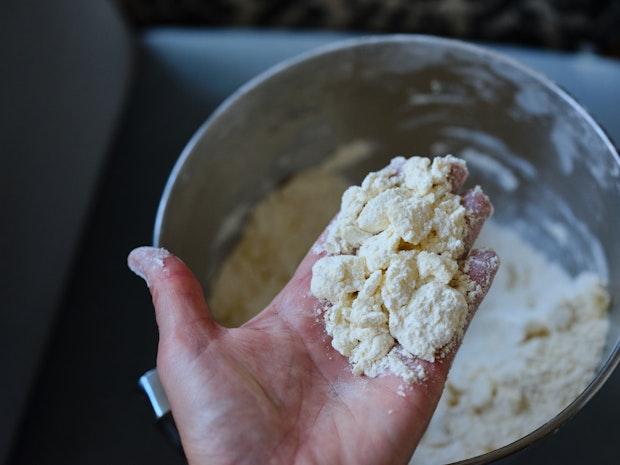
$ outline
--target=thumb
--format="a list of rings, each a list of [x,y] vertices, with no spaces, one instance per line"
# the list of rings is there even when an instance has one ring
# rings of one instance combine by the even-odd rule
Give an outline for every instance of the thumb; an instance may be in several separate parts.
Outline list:
[[[160,341],[180,339],[186,342],[205,340],[201,337],[218,330],[218,326],[211,316],[200,284],[194,275],[184,262],[163,248],[145,247],[140,247],[133,250],[128,257],[128,266],[136,274],[145,280],[151,292],[160,334]]]

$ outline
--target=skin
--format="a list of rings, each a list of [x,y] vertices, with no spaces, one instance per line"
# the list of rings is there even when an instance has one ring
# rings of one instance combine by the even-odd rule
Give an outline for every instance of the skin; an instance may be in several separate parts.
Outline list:
[[[152,295],[160,336],[157,360],[159,375],[168,396],[188,461],[191,465],[238,464],[406,464],[423,434],[438,402],[456,349],[446,357],[433,363],[413,361],[425,365],[427,380],[404,387],[401,379],[391,375],[370,378],[353,375],[347,360],[332,348],[317,311],[321,304],[310,294],[311,267],[322,255],[309,252],[288,284],[259,315],[239,328],[223,328],[212,319],[200,283],[181,259],[150,247],[141,247],[130,253],[129,267],[146,280]],[[462,268],[480,287],[482,292],[469,301],[470,315],[474,313],[490,285],[499,264],[493,251],[473,251],[463,257]],[[470,191],[463,196],[463,204],[468,212],[467,244],[469,248],[492,210],[489,200],[480,192]],[[455,192],[460,187],[467,173],[454,172],[453,181]]]

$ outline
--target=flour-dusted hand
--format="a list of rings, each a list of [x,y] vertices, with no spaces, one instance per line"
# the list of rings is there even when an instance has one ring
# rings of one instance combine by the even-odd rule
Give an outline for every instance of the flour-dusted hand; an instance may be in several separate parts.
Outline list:
[[[225,329],[212,319],[199,282],[181,260],[160,249],[145,247],[133,250],[128,259],[130,268],[145,279],[152,293],[160,335],[157,365],[190,464],[240,464],[349,463],[354,464],[407,463],[423,433],[439,399],[456,346],[435,362],[417,361],[425,372],[424,380],[403,388],[403,379],[390,373],[373,378],[354,374],[348,360],[333,349],[326,334],[319,301],[310,291],[313,265],[324,255],[314,246],[285,288],[258,316],[239,328]],[[463,202],[467,219],[467,232],[460,269],[478,286],[478,292],[466,295],[469,316],[473,313],[490,286],[498,264],[495,253],[487,251],[467,251],[485,218],[491,213],[487,198],[474,192],[475,202]],[[456,166],[452,179],[454,192],[458,190],[466,175]]]

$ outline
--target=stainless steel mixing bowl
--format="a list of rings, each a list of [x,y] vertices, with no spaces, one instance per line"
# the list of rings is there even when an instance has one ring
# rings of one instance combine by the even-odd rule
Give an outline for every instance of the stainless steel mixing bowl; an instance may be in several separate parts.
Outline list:
[[[613,232],[619,225],[620,185],[620,158],[605,134],[581,106],[548,79],[499,54],[460,42],[422,36],[386,36],[346,41],[311,52],[278,65],[249,82],[223,103],[192,138],[172,171],[163,195],[155,224],[154,244],[169,248],[185,260],[208,287],[208,281],[226,249],[225,238],[245,209],[293,172],[317,163],[338,148],[352,141],[365,141],[373,154],[349,174],[357,182],[363,173],[382,166],[394,155],[454,153],[469,159],[473,183],[480,183],[492,197],[498,222],[507,222],[572,272],[589,268],[608,278],[614,303],[610,313],[611,326],[605,354],[595,379],[573,403],[543,426],[509,445],[459,464],[487,463],[517,451],[558,428],[587,403],[609,376],[619,361],[620,311],[615,302],[620,294],[620,243]]]

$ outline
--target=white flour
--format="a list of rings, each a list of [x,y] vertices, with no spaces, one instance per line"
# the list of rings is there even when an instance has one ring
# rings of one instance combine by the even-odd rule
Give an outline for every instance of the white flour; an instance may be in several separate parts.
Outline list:
[[[508,444],[526,435],[552,418],[577,397],[593,378],[600,361],[608,327],[606,315],[609,297],[599,278],[586,272],[573,279],[562,269],[524,242],[507,228],[488,222],[476,245],[493,248],[501,258],[502,262],[490,291],[480,307],[467,332],[449,375],[445,390],[433,419],[414,456],[411,464],[428,465],[449,463],[482,454]]]

